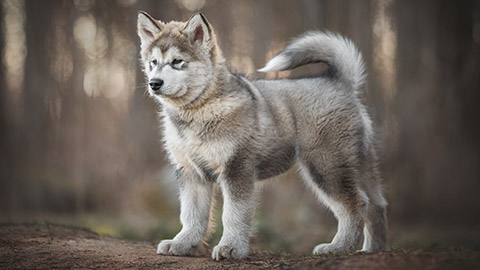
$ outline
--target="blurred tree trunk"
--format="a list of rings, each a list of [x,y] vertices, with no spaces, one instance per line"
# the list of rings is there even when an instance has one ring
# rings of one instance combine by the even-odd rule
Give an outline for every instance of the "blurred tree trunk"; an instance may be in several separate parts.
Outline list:
[[[6,120],[7,121],[6,117],[7,113],[5,103],[6,105],[7,91],[5,81],[5,73],[3,61],[3,57],[5,45],[5,39],[4,33],[0,33],[0,132],[0,153],[5,153],[6,147],[5,148],[6,142],[6,131],[7,133],[6,124]],[[2,16],[0,19],[0,31],[4,31],[4,21],[3,6],[4,5],[0,4],[0,13]],[[0,155],[0,167],[4,163],[2,162],[6,155]]]
[[[475,153],[478,149],[478,135],[475,140],[467,134],[478,134],[478,126],[479,114],[478,108],[479,70],[471,67],[476,63],[478,68],[478,47],[472,39],[473,15],[475,11],[474,1],[455,1],[399,1],[395,3],[398,34],[397,90],[396,112],[399,122],[399,144],[393,160],[404,161],[398,165],[401,173],[396,176],[395,192],[402,204],[393,209],[393,214],[403,221],[412,221],[421,217],[433,220],[441,220],[448,214],[464,219],[478,218],[478,214],[472,215],[467,211],[457,211],[467,205],[474,206],[479,204],[474,195],[466,196],[478,189],[478,167],[472,164],[479,161]]]
[[[49,117],[48,110],[46,104],[51,85],[50,76],[48,72],[49,63],[47,57],[46,39],[53,34],[51,27],[53,5],[52,1],[25,1],[26,21],[26,32],[27,54],[25,64],[25,88],[23,94],[23,135],[24,149],[20,150],[24,156],[23,160],[29,161],[30,165],[35,164],[36,169],[42,168],[42,164],[44,160],[43,156],[46,150],[46,138],[48,137]]]
[[[75,21],[77,17],[73,2],[67,1],[63,1],[55,6],[55,21],[60,25],[66,36],[66,49],[65,53],[70,54],[72,59],[73,65],[71,78],[59,84],[59,89],[58,94],[61,101],[61,114],[57,131],[59,135],[58,142],[58,151],[62,161],[61,165],[66,181],[70,182],[74,190],[73,207],[77,214],[82,214],[85,207],[85,177],[84,157],[86,149],[85,140],[86,132],[84,109],[86,105],[86,97],[83,90],[83,82],[85,70],[84,55],[78,48],[75,43],[73,30]]]
[[[480,129],[480,112],[479,108],[480,96],[479,44],[474,41],[474,25],[479,23],[474,21],[474,15],[480,11],[478,1],[469,0],[455,1],[441,0],[439,7],[438,27],[437,38],[439,63],[438,67],[439,83],[443,88],[441,93],[444,98],[438,106],[443,111],[441,117],[442,129],[438,131],[443,135],[446,152],[440,154],[448,160],[443,162],[443,171],[439,171],[439,176],[444,176],[444,184],[440,184],[440,195],[445,198],[445,204],[437,209],[439,216],[446,209],[458,218],[471,222],[480,223],[480,213],[473,214],[469,211],[457,211],[461,209],[476,208],[480,207],[480,202],[477,198],[477,191],[480,187],[480,181],[478,181],[480,159],[478,155],[480,149],[479,145]],[[452,207],[452,202],[456,202],[456,206]],[[462,201],[457,199],[463,197]]]
[[[5,38],[4,34],[0,32],[0,179],[4,179],[0,181],[0,211],[5,212],[10,210],[10,185],[10,162],[11,152],[9,146],[9,138],[10,129],[8,129],[6,104],[7,100],[7,92],[5,78],[5,71],[3,61],[3,57],[5,45]],[[0,13],[2,16],[0,19],[0,30],[4,30],[4,14],[3,5],[0,3]]]
[[[398,165],[402,169],[399,169],[400,175],[393,174],[393,190],[396,190],[394,200],[404,202],[396,208],[394,204],[392,211],[394,216],[399,216],[402,220],[411,216],[418,217],[419,213],[411,213],[419,210],[420,196],[419,187],[421,184],[420,174],[422,161],[418,156],[418,152],[422,153],[425,149],[421,147],[425,143],[420,141],[421,138],[414,138],[417,132],[416,128],[412,128],[414,124],[417,126],[417,119],[422,115],[417,111],[423,107],[416,100],[416,96],[422,92],[422,86],[417,84],[421,81],[420,72],[420,67],[422,34],[418,28],[422,19],[419,6],[425,2],[409,1],[395,2],[395,12],[397,23],[398,42],[397,49],[398,60],[397,63],[397,109],[396,113],[399,119],[399,144],[392,162],[402,160],[409,161]]]
[[[25,12],[26,22],[25,29],[27,53],[24,66],[25,72],[24,89],[21,97],[22,111],[16,140],[21,142],[15,150],[21,171],[18,171],[18,179],[15,179],[15,200],[21,203],[18,208],[29,211],[37,211],[40,207],[37,202],[41,199],[36,192],[32,192],[31,185],[34,180],[44,179],[47,169],[47,164],[46,152],[48,149],[47,140],[51,134],[49,132],[51,125],[48,107],[52,84],[51,78],[49,74],[49,63],[46,42],[52,34],[51,26],[53,5],[52,1],[25,1]]]

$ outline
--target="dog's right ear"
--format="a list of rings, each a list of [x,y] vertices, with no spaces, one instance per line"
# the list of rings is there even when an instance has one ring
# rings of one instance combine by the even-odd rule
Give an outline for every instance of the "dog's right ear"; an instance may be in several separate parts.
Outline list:
[[[142,45],[152,42],[155,38],[155,36],[161,31],[161,27],[160,24],[147,13],[142,11],[141,10],[138,14],[137,25],[137,33],[140,38]]]

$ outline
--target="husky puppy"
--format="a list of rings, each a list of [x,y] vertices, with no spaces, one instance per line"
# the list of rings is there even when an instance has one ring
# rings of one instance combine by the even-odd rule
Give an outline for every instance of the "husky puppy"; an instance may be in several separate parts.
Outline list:
[[[320,62],[327,63],[328,71],[313,78],[272,80],[251,80],[230,72],[217,42],[214,30],[203,14],[197,13],[186,22],[161,22],[141,11],[138,15],[138,34],[141,40],[141,57],[148,82],[148,91],[161,105],[165,146],[171,161],[175,167],[180,193],[182,230],[172,239],[159,242],[157,253],[167,255],[195,255],[207,231],[212,200],[212,189],[216,184],[220,187],[224,202],[222,219],[224,230],[218,245],[213,248],[212,259],[228,258],[241,259],[248,255],[249,238],[256,199],[255,182],[282,174],[296,164],[305,182],[338,219],[338,230],[331,243],[316,245],[312,254],[345,253],[359,249],[363,237],[362,251],[369,252],[385,250],[387,236],[385,210],[387,203],[383,197],[374,145],[374,133],[369,115],[359,96],[365,79],[364,65],[361,55],[352,42],[338,35],[319,32],[310,32],[294,40],[259,72],[266,72],[292,69],[305,64]]]

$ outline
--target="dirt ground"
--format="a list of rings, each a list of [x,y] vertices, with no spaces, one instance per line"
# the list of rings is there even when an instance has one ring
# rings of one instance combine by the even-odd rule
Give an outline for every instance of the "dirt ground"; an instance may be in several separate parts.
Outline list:
[[[357,253],[339,256],[330,255],[320,256],[297,256],[286,254],[272,254],[253,250],[245,260],[239,261],[226,261],[216,262],[212,261],[207,254],[200,257],[176,257],[156,255],[154,243],[129,241],[101,235],[77,228],[45,224],[2,224],[0,228],[0,269],[44,269],[65,268],[150,269],[298,269],[469,269],[480,269],[480,251],[462,251],[440,250],[430,251],[408,250],[398,250],[383,252],[375,254],[363,254]]]

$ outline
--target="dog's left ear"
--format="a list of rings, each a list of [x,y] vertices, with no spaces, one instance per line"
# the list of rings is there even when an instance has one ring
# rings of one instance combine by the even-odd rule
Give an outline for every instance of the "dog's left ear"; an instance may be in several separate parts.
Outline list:
[[[202,13],[196,13],[190,18],[185,27],[182,31],[185,34],[189,37],[191,44],[204,44],[211,39],[212,35],[212,31],[211,27],[209,23]]]

